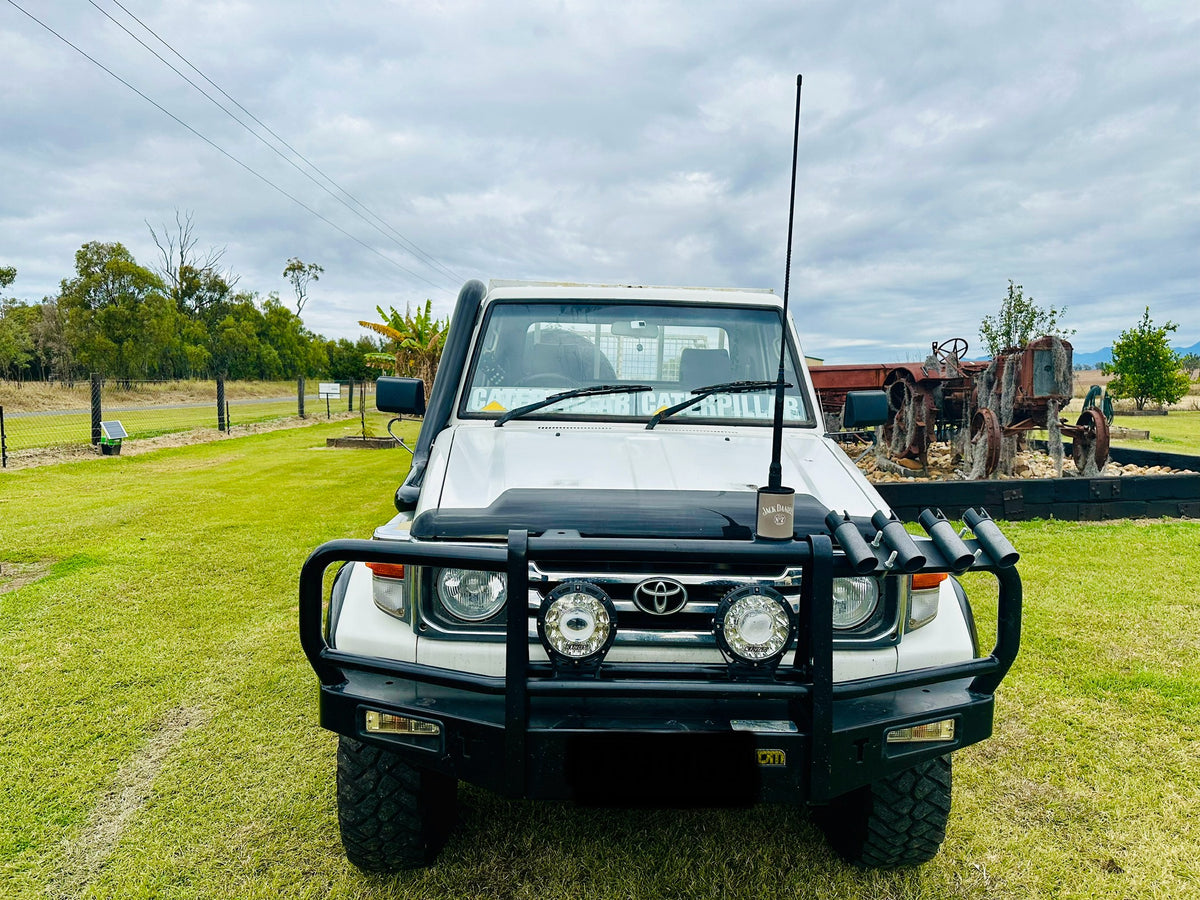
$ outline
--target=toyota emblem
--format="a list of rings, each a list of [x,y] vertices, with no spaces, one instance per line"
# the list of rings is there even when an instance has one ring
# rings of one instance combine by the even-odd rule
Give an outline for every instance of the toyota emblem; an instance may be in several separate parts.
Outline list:
[[[633,593],[633,601],[640,610],[653,615],[668,615],[678,612],[687,604],[687,593],[685,587],[677,581],[667,578],[656,578],[643,581],[636,586]]]

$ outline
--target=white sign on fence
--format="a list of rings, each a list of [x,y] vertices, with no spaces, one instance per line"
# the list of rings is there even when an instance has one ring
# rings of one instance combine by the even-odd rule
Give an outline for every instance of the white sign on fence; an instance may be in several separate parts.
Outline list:
[[[340,398],[341,390],[341,385],[338,383],[325,383],[319,383],[319,399],[336,399]]]

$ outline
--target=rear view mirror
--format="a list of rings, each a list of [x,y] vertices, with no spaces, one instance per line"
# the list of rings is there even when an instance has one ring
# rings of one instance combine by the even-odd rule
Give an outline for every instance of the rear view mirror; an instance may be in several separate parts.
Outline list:
[[[422,416],[426,411],[424,384],[421,379],[385,376],[376,380],[376,406],[379,411],[400,415],[404,414]]]
[[[644,320],[614,321],[610,327],[611,335],[622,337],[632,337],[650,339],[656,339],[659,335],[659,327]]]
[[[851,391],[846,393],[842,427],[848,430],[887,423],[888,418],[888,403],[887,394],[882,391]]]

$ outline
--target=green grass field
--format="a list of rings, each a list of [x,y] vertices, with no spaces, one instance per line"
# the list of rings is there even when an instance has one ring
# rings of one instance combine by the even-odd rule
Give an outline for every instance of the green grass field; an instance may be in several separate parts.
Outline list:
[[[1172,411],[1166,416],[1114,416],[1114,426],[1150,431],[1150,440],[1122,440],[1113,442],[1116,446],[1181,454],[1200,455],[1200,411]]]
[[[392,513],[391,496],[409,461],[404,451],[326,450],[324,438],[345,432],[344,422],[183,448],[0,473],[0,592],[0,614],[0,897],[521,898],[786,897],[881,898],[1198,897],[1200,886],[1200,522],[1016,523],[1005,528],[1023,554],[1026,607],[1023,651],[998,694],[997,734],[955,756],[955,805],[942,854],[917,871],[870,873],[848,868],[833,857],[803,811],[773,806],[744,811],[607,811],[507,800],[465,787],[461,824],[434,869],[390,879],[363,876],[343,859],[337,834],[333,771],[335,738],[317,726],[316,682],[296,638],[296,576],[306,554],[324,539],[366,535]],[[981,620],[990,603],[979,584]]]

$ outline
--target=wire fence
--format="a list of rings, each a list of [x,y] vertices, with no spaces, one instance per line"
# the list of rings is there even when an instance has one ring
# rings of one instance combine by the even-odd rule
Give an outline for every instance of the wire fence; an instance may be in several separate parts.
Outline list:
[[[374,382],[321,382],[310,379],[278,383],[207,381],[155,381],[109,380],[94,377],[88,381],[11,384],[0,384],[0,466],[6,467],[14,454],[85,445],[107,445],[103,423],[118,422],[129,440],[200,429],[231,431],[238,427],[293,418],[323,418],[356,410],[365,395],[368,403],[374,392]]]

